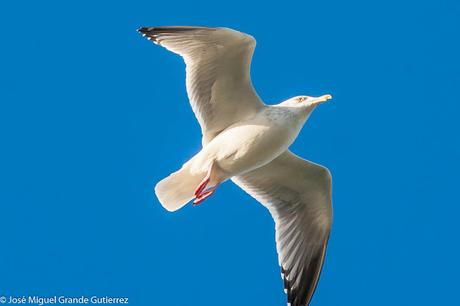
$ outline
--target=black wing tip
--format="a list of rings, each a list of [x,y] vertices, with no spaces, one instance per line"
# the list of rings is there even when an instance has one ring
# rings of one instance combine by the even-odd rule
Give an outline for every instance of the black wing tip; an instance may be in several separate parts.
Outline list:
[[[141,34],[142,36],[147,38],[149,40],[157,44],[159,43],[157,40],[157,34],[158,34],[156,30],[158,28],[154,27],[141,27],[137,29],[137,32]]]
[[[308,266],[304,268],[300,274],[302,278],[302,281],[294,289],[292,285],[292,280],[289,280],[288,277],[291,271],[281,266],[281,271],[283,275],[284,286],[287,297],[287,301],[289,306],[308,306],[313,296],[317,286],[321,272],[322,268],[325,251],[325,246],[321,253],[314,256],[311,260]]]
[[[138,32],[142,34],[147,34],[153,31],[154,27],[141,27],[137,29],[137,33]]]
[[[173,33],[190,31],[203,30],[211,30],[215,28],[200,26],[151,26],[149,27],[140,27],[137,31],[143,34],[146,34],[154,32],[163,33]]]
[[[190,26],[159,26],[157,27],[141,27],[136,30],[143,36],[157,44],[161,43],[159,42],[159,36],[164,35],[173,35],[182,33],[187,32],[201,30],[212,30],[213,28],[204,27]]]

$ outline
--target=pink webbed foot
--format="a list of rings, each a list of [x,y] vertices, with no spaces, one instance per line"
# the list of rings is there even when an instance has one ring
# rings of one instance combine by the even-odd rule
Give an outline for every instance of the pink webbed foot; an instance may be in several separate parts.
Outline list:
[[[193,204],[195,206],[201,203],[213,194],[219,185],[220,184],[220,180],[215,178],[217,173],[218,175],[218,169],[215,164],[213,164],[210,169],[208,173],[201,183],[198,186],[194,193],[195,197]],[[211,180],[211,176],[214,178],[213,181],[218,181],[218,183],[211,187],[207,188],[208,185]]]
[[[195,206],[201,203],[209,197],[215,192],[215,189],[208,191],[203,193],[196,197],[194,201],[193,202],[193,206]]]
[[[212,195],[215,191],[219,185],[219,184],[216,185],[207,189],[201,189],[201,191],[199,194],[195,194],[196,197],[193,203],[193,206],[195,206],[201,203]]]
[[[203,192],[203,191],[206,187],[210,180],[209,176],[207,176],[199,185],[195,191],[194,193],[195,197],[199,197]]]

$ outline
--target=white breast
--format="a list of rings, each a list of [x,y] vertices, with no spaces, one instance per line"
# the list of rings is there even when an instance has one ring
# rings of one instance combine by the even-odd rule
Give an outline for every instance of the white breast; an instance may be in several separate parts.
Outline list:
[[[203,149],[196,157],[194,163],[194,168],[198,171],[208,168],[212,161],[216,161],[219,167],[226,172],[229,178],[252,170],[260,167],[268,163],[278,156],[288,148],[298,135],[300,129],[289,111],[285,110],[276,109],[269,107],[255,117],[247,121],[231,126],[220,134],[209,143]]]

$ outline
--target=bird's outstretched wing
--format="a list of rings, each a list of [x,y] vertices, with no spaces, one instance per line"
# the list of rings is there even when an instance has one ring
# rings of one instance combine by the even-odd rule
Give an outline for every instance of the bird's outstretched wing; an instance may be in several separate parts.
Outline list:
[[[308,305],[316,287],[322,267],[332,220],[331,191],[331,179],[329,171],[323,167],[307,161],[295,155],[288,150],[280,156],[265,166],[232,179],[234,182],[249,194],[268,208],[275,221],[277,249],[285,288],[288,298],[288,305],[295,306]]]
[[[241,121],[254,115],[263,105],[253,88],[250,77],[250,66],[255,45],[254,38],[246,34],[226,28],[217,28],[182,26],[170,26],[166,27],[144,27],[137,30],[150,40],[183,57],[186,64],[186,87],[192,108],[201,126],[203,137],[203,143],[207,143],[223,130],[234,123]]]

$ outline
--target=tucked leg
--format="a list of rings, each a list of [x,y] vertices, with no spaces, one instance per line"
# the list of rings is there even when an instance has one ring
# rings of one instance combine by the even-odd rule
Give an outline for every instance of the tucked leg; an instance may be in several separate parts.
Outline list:
[[[195,206],[199,204],[205,200],[213,194],[219,185],[219,184],[216,185],[208,189],[197,196],[194,201],[193,204]]]
[[[222,180],[222,174],[218,166],[214,162],[210,168],[207,174],[195,191],[195,199],[193,203],[194,206],[198,205],[213,194],[221,182]],[[214,186],[207,188],[209,183],[214,183]]]
[[[199,185],[195,191],[194,193],[195,197],[198,197],[203,191],[207,186],[210,181],[210,174],[209,171],[207,175]]]

